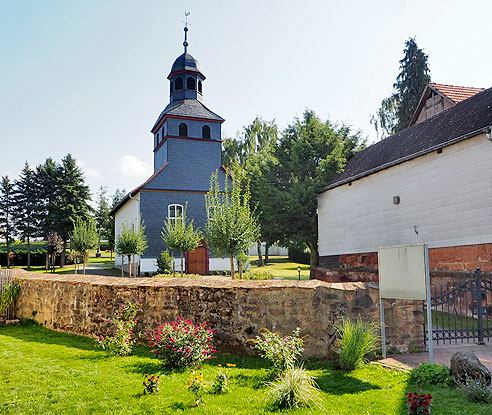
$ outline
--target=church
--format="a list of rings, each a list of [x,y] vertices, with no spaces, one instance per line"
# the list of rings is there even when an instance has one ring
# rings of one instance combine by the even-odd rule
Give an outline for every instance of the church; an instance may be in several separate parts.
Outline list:
[[[170,96],[169,103],[160,114],[152,128],[154,153],[154,173],[149,179],[126,195],[124,199],[110,212],[115,218],[115,234],[118,235],[123,223],[130,225],[136,222],[140,216],[146,228],[145,233],[148,240],[148,247],[142,256],[138,259],[140,274],[157,272],[157,258],[165,248],[161,238],[161,232],[166,219],[181,220],[187,204],[186,217],[194,220],[194,226],[203,231],[207,218],[204,195],[209,191],[211,175],[218,170],[219,181],[223,187],[227,172],[222,164],[221,147],[221,125],[225,120],[207,108],[203,103],[205,77],[197,60],[189,54],[187,41],[188,27],[185,26],[184,52],[174,62],[168,75]],[[229,265],[228,259],[213,257],[204,243],[196,251],[185,253],[185,273],[207,274],[214,271],[227,270]],[[122,257],[115,256],[115,267],[122,268]],[[179,254],[175,253],[176,270],[180,270]]]

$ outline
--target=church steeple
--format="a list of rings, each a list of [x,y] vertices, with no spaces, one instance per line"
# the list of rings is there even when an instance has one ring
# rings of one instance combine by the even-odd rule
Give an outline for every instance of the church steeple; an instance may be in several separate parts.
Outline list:
[[[184,48],[184,52],[186,55],[188,45],[189,45],[187,41],[188,23],[188,17],[190,14],[190,12],[185,12],[185,25],[184,29],[185,35],[183,44]]]

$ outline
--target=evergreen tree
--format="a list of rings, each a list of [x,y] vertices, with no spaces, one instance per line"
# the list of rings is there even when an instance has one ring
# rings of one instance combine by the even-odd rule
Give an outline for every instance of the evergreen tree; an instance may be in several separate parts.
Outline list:
[[[276,149],[276,158],[278,162],[275,169],[275,190],[270,197],[279,201],[275,223],[283,236],[281,241],[287,244],[293,242],[308,247],[311,251],[310,263],[312,268],[318,265],[318,257],[317,192],[330,183],[331,178],[334,174],[342,171],[347,161],[363,144],[360,139],[359,133],[352,134],[347,126],[338,127],[333,125],[328,121],[322,122],[313,111],[306,110],[302,119],[296,119],[284,132]]]
[[[58,167],[57,178],[57,190],[56,211],[55,216],[57,220],[54,228],[64,241],[64,249],[61,254],[60,265],[63,268],[65,261],[65,254],[66,244],[69,237],[69,233],[73,230],[73,223],[79,219],[87,219],[91,210],[88,202],[90,199],[90,193],[89,188],[85,183],[84,177],[81,169],[77,166],[76,161],[69,153],[62,160],[62,164]]]
[[[36,174],[34,178],[39,192],[40,224],[40,229],[44,238],[46,239],[49,233],[53,231],[56,227],[56,224],[59,219],[57,202],[58,192],[58,174],[60,173],[60,169],[57,163],[51,158],[47,158],[45,163],[38,166],[36,170]]]
[[[400,72],[393,87],[395,92],[389,97],[383,100],[376,116],[371,116],[371,121],[375,127],[377,133],[383,136],[392,134],[407,128],[410,121],[417,106],[423,91],[426,86],[430,81],[430,70],[428,64],[428,55],[423,52],[418,46],[414,38],[409,38],[405,43],[404,56],[400,61]]]
[[[22,241],[27,242],[28,253],[27,260],[27,266],[30,270],[31,239],[43,235],[39,228],[40,224],[40,207],[39,189],[36,180],[36,173],[32,170],[27,162],[19,178],[15,183],[15,191],[14,195],[15,207],[15,226]]]
[[[14,236],[15,230],[13,218],[14,218],[14,191],[13,186],[8,176],[3,176],[0,182],[0,236],[6,241],[7,255],[7,268],[10,268],[10,245]]]
[[[183,257],[184,252],[193,251],[198,248],[203,237],[200,231],[194,228],[193,224],[193,220],[189,221],[186,215],[187,206],[185,206],[182,215],[182,219],[173,219],[167,218],[164,225],[161,235],[164,244],[167,248],[179,251],[181,258],[181,277],[183,277],[184,270]]]
[[[205,229],[207,239],[210,244],[213,251],[219,256],[227,255],[230,259],[231,269],[231,276],[233,279],[235,274],[234,265],[234,257],[241,258],[251,245],[259,239],[259,228],[255,215],[250,206],[250,192],[248,186],[242,189],[240,183],[245,181],[239,176],[242,174],[240,170],[236,170],[237,179],[230,184],[226,177],[225,191],[221,190],[218,179],[218,172],[212,173],[210,189],[205,196],[206,207],[208,214],[208,218]],[[242,262],[240,258],[239,263],[239,270],[240,278],[242,275]]]
[[[97,204],[97,207],[95,213],[95,217],[98,235],[98,249],[100,249],[100,243],[101,237],[105,237],[108,233],[109,229],[108,229],[111,225],[111,218],[109,214],[110,210],[106,195],[107,193],[107,187],[101,186],[99,189]]]

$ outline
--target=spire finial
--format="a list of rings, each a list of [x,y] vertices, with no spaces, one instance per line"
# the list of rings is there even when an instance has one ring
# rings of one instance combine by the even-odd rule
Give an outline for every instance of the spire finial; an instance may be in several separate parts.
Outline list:
[[[189,11],[184,13],[185,15],[185,21],[182,22],[186,24],[185,25],[184,29],[185,35],[183,44],[184,48],[184,53],[187,53],[187,49],[188,45],[189,45],[187,41],[188,24],[188,17],[191,13]]]

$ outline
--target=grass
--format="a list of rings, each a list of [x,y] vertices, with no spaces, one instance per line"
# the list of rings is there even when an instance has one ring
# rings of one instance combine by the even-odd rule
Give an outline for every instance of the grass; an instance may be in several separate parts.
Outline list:
[[[22,326],[0,326],[0,413],[6,415],[55,414],[214,414],[275,414],[266,406],[270,391],[264,386],[268,378],[268,367],[263,359],[232,355],[221,355],[201,368],[205,381],[209,384],[218,371],[216,364],[234,363],[238,366],[229,371],[231,392],[224,395],[204,394],[204,405],[196,408],[189,407],[194,398],[186,387],[189,372],[165,372],[155,358],[150,357],[148,350],[142,346],[137,347],[133,356],[121,358],[107,357],[105,353],[94,348],[92,339],[51,331],[35,324],[26,324]],[[408,374],[384,369],[374,365],[366,365],[352,372],[333,370],[329,363],[310,362],[306,367],[314,377],[320,389],[324,410],[309,408],[281,412],[289,414],[360,414],[383,415],[406,414],[405,395],[412,388],[408,386]],[[433,415],[441,415],[453,413],[472,415],[484,415],[490,413],[491,406],[469,403],[459,391],[437,387],[427,388],[435,397],[435,404],[432,411]],[[143,395],[144,374],[161,373],[160,395]]]
[[[467,329],[478,328],[478,318],[467,317],[450,313],[432,310],[432,316],[433,328],[446,329]],[[483,315],[483,328],[492,328],[492,321],[486,319],[487,316]],[[427,314],[425,314],[425,322],[427,322]]]
[[[272,274],[276,277],[281,277],[285,279],[298,280],[298,267],[301,266],[301,279],[305,280],[309,280],[310,269],[309,265],[291,262],[287,256],[277,256],[269,258],[269,262],[266,266],[262,267],[258,267],[258,256],[250,256],[251,266],[251,270],[255,270],[266,271]]]

